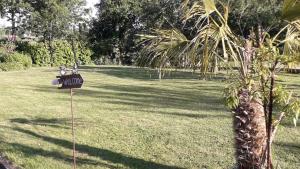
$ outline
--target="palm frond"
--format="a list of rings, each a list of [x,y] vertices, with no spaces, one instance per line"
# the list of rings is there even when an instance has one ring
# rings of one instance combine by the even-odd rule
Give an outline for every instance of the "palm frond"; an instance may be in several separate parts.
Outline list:
[[[284,3],[282,13],[282,17],[287,20],[292,21],[299,19],[300,19],[300,0],[285,0]]]
[[[181,54],[185,47],[189,41],[179,30],[175,29],[170,29],[172,30],[154,30],[153,33],[155,35],[140,35],[140,37],[145,41],[143,41],[146,45],[146,47],[142,50],[141,55],[137,60],[137,65],[140,66],[149,66],[153,68],[155,68],[172,67],[182,56]]]

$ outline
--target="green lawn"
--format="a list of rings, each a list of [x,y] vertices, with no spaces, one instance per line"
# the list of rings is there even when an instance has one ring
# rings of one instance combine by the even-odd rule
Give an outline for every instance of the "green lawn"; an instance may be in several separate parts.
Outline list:
[[[190,168],[230,169],[235,165],[234,156],[232,122],[232,116],[223,105],[222,98],[222,92],[224,85],[221,78],[216,77],[207,81],[197,80],[197,76],[187,72],[173,72],[167,79],[160,81],[154,79],[157,75],[153,72],[143,69],[128,67],[107,67],[85,67],[81,72],[85,80],[83,88],[75,91],[74,97],[76,120],[76,135],[78,155],[78,168],[84,169],[103,168],[169,169]],[[18,72],[0,72],[0,152],[16,164],[25,169],[71,169],[72,155],[72,144],[69,95],[68,90],[58,90],[55,86],[51,86],[51,81],[57,74],[57,70],[46,68],[34,68],[28,71]],[[287,121],[280,129],[274,145],[274,157],[283,169],[296,169],[300,164],[300,127],[295,128]],[[300,75],[286,75],[280,80],[284,83],[291,84],[291,88],[300,94]]]

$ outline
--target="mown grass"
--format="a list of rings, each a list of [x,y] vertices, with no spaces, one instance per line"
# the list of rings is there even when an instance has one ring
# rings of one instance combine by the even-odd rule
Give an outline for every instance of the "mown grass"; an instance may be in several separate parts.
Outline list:
[[[167,75],[166,79],[161,81],[154,79],[158,76],[154,71],[131,67],[85,67],[80,71],[86,81],[82,89],[75,90],[74,105],[76,120],[76,137],[78,154],[78,168],[84,169],[105,168],[168,169],[187,168],[196,168],[225,169],[234,167],[234,155],[232,125],[232,116],[223,105],[222,94],[224,83],[221,78],[215,77],[208,81],[198,80],[197,75],[187,72],[173,72]],[[57,70],[46,68],[35,68],[29,71],[0,73],[0,108],[0,152],[20,167],[27,169],[60,169],[71,168],[72,156],[72,145],[69,90],[59,90],[55,87],[50,85],[51,81],[57,74]],[[274,153],[275,163],[286,169],[295,169],[299,167],[300,149],[300,132],[299,127],[294,128],[288,120],[279,130],[274,146]],[[289,84],[294,91],[300,93],[300,75],[285,75],[280,81]]]

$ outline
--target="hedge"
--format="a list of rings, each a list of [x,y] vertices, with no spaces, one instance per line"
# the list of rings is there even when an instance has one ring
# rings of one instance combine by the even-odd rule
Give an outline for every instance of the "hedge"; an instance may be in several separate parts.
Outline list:
[[[32,65],[32,61],[30,57],[26,55],[16,52],[10,53],[6,53],[0,52],[0,70],[3,71],[20,70],[27,69],[31,67]]]
[[[17,46],[17,50],[21,52],[23,52],[27,54],[32,57],[33,64],[40,66],[51,66],[49,65],[56,66],[72,66],[74,63],[74,55],[72,51],[72,47],[71,44],[64,40],[58,40],[53,42],[53,46],[54,54],[52,60],[51,58],[48,46],[44,43],[38,43],[20,42]],[[92,55],[91,51],[79,43],[76,43],[76,54],[78,61],[82,64],[87,64],[91,63],[91,55]]]

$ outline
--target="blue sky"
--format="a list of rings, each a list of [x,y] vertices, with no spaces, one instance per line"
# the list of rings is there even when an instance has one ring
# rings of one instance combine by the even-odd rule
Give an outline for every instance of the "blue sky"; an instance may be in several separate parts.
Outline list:
[[[92,7],[93,9],[93,17],[96,13],[96,11],[93,7],[94,5],[100,1],[101,0],[85,0],[87,1],[87,5],[88,7]],[[8,20],[5,18],[0,18],[0,27],[6,26],[10,26],[11,24],[5,20]]]

